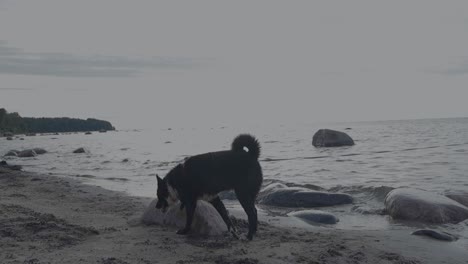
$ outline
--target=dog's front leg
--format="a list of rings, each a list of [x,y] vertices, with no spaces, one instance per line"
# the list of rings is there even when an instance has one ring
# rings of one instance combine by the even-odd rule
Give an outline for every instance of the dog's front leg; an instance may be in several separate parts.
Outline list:
[[[193,202],[183,202],[184,206],[185,204],[186,214],[186,224],[184,228],[177,231],[177,234],[181,234],[182,235],[186,234],[190,231],[193,220],[194,215],[196,207],[196,200]]]

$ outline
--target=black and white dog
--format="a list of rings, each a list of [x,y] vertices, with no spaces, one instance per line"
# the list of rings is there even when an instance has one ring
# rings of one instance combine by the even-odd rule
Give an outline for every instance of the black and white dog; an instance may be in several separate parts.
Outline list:
[[[234,190],[239,201],[248,216],[249,228],[247,237],[250,241],[257,230],[257,211],[255,205],[255,201],[263,180],[262,170],[258,160],[260,153],[260,143],[252,136],[247,134],[243,134],[236,137],[232,143],[231,150],[206,153],[192,156],[187,159],[183,163],[176,166],[162,179],[157,175],[158,185],[157,194],[158,200],[156,208],[166,211],[167,207],[180,200],[181,204],[180,209],[185,208],[187,217],[185,227],[177,232],[177,234],[185,234],[190,231],[194,213],[197,204],[197,200],[201,199],[208,200],[220,214],[230,231],[233,227],[227,211],[223,203],[218,195],[221,191],[230,190]]]

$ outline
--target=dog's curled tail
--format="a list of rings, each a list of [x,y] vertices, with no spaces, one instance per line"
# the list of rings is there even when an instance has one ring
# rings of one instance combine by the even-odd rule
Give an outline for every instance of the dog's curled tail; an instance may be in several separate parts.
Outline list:
[[[241,134],[234,139],[232,143],[231,148],[233,151],[245,151],[244,148],[248,148],[248,153],[254,157],[255,159],[259,159],[261,147],[257,139],[251,135],[247,134]]]

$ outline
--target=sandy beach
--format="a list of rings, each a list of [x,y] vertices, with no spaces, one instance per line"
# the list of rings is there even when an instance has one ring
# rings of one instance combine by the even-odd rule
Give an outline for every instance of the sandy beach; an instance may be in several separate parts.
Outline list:
[[[314,231],[308,231],[298,228],[284,228],[266,224],[262,217],[258,234],[253,241],[237,240],[231,236],[213,237],[179,236],[174,228],[153,225],[149,226],[137,223],[137,219],[152,199],[128,196],[123,193],[106,190],[99,187],[82,184],[70,178],[43,175],[27,172],[12,171],[0,168],[0,263],[202,263],[468,263],[468,251],[445,242],[413,236],[406,232],[374,231],[349,231],[329,229],[318,229]],[[245,232],[245,221],[241,219],[237,223],[240,230]]]

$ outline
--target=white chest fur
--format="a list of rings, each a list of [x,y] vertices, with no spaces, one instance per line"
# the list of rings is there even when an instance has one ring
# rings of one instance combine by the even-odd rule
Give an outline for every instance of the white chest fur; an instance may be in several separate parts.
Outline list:
[[[177,202],[178,200],[179,202],[179,195],[176,189],[169,185],[168,184],[169,197],[168,202],[169,204],[173,204]]]

